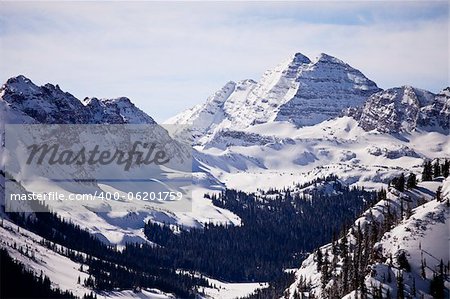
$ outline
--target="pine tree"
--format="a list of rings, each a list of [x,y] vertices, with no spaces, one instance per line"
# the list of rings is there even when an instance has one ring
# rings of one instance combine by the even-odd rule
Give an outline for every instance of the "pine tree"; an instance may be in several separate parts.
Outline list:
[[[439,161],[439,159],[436,159],[435,163],[433,165],[433,174],[434,178],[441,176],[441,169]]]
[[[340,251],[342,262],[342,285],[343,293],[347,293],[349,289],[349,284],[348,286],[349,279],[350,261],[349,257],[347,241],[347,237],[345,235],[341,240],[340,247]]]
[[[395,188],[401,192],[403,192],[405,187],[405,177],[403,173],[400,176],[392,178],[391,185]]]
[[[392,269],[391,271],[391,266],[388,266],[388,272],[387,283],[389,283],[389,285],[392,281],[391,273]]]
[[[433,175],[431,161],[426,161],[424,164],[423,168],[422,177],[422,181],[431,181],[432,179],[432,173]]]
[[[426,279],[426,271],[425,273],[426,264],[425,259],[422,258],[421,261],[421,275],[423,279]]]
[[[317,250],[316,254],[317,268],[318,273],[321,269],[323,260],[323,256],[320,248],[318,249]]]
[[[436,191],[436,199],[439,203],[442,199],[442,188],[443,187],[439,186]]]
[[[397,299],[404,299],[404,288],[403,275],[402,271],[399,271],[399,273],[397,277]]]
[[[446,179],[449,175],[450,167],[450,161],[449,159],[445,159],[445,160],[441,167],[442,167],[442,174]]]
[[[328,250],[326,250],[324,256],[323,261],[321,269],[321,278],[322,288],[325,289],[329,279],[329,271]]]
[[[407,187],[408,189],[412,189],[416,187],[417,185],[417,179],[415,174],[411,172],[408,177],[407,182]]]

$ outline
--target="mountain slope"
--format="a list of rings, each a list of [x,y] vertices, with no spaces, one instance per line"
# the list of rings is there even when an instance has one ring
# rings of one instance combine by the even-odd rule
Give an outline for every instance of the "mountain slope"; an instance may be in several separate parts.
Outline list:
[[[151,125],[158,141],[167,145],[167,154],[174,156],[174,160],[185,159],[192,159],[192,149],[173,140],[169,135],[166,129],[156,124],[152,118],[140,110],[128,98],[106,99],[86,98],[83,102],[56,86],[48,84],[41,87],[37,86],[29,79],[23,76],[18,76],[8,80],[0,89],[0,122],[3,128],[4,124],[127,124]],[[194,185],[192,189],[192,208],[194,212],[188,211],[173,212],[157,209],[151,209],[143,202],[130,205],[125,202],[111,202],[104,206],[108,209],[115,210],[108,213],[93,213],[87,206],[75,204],[76,208],[69,203],[55,202],[61,216],[71,220],[95,235],[107,244],[124,244],[128,242],[147,242],[141,230],[146,220],[151,219],[162,223],[181,224],[192,227],[201,227],[204,222],[213,221],[217,223],[239,224],[239,217],[228,211],[213,206],[211,201],[203,198],[203,194],[212,189],[221,187],[221,183],[201,169],[197,169],[192,178]],[[45,192],[55,189],[69,194],[79,192],[81,187],[69,190],[65,189],[68,184],[63,182],[40,182],[40,186],[32,180],[23,183],[28,191]],[[139,169],[131,169],[129,173],[123,173],[123,169],[114,168],[114,165],[108,165],[104,175],[125,180],[136,173],[140,178],[146,177],[146,173],[139,173]],[[106,184],[100,183],[90,187],[87,191],[116,191],[114,183]],[[3,141],[0,150],[2,157],[7,153],[4,146],[4,131],[0,133]],[[54,174],[68,175],[56,166],[50,169]],[[13,168],[17,173],[11,173],[15,178],[21,169]],[[6,162],[2,158],[1,162],[2,170]],[[3,191],[1,199],[4,206],[4,195]],[[106,141],[100,138],[97,143]],[[0,186],[4,189],[4,182]]]
[[[320,258],[317,251],[307,258],[296,273],[296,281],[285,293],[285,298],[297,298],[301,295],[312,294],[317,297],[322,298],[329,296],[334,297],[354,298],[370,294],[371,298],[379,298],[396,297],[400,291],[404,297],[421,298],[432,298],[430,286],[440,271],[440,260],[447,268],[449,261],[449,236],[450,216],[448,202],[450,198],[450,177],[443,182],[441,178],[431,182],[422,182],[414,189],[402,193],[393,189],[374,206],[365,212],[341,238],[318,249],[321,253]],[[443,185],[443,199],[436,200],[436,190]],[[447,279],[444,283],[447,289],[450,285]],[[368,262],[367,267],[362,267]]]
[[[407,86],[403,86],[398,88],[393,88],[371,95],[364,104],[360,113],[359,120],[359,124],[364,130],[368,131],[376,129],[380,132],[389,133],[410,132],[421,127],[448,133],[449,128],[450,110],[450,99],[448,91],[444,90],[441,94],[435,95],[430,92]]]
[[[237,83],[230,82],[208,99],[205,104],[194,107],[166,121],[171,124],[190,124],[191,128],[177,134],[189,134],[193,136],[195,144],[204,144],[208,139],[219,131],[231,128],[241,130],[253,125],[276,121],[287,121],[293,123],[296,127],[314,125],[331,118],[338,116],[344,108],[352,107],[362,104],[366,97],[380,90],[375,83],[366,78],[362,73],[340,60],[331,56],[323,54],[313,61],[298,52],[290,58],[273,69],[266,72],[258,83],[252,80],[245,80]]]
[[[22,112],[40,123],[47,124],[156,124],[153,119],[135,106],[128,98],[107,99],[99,100],[95,98],[90,99],[88,98],[82,102],[69,93],[62,91],[58,85],[46,84],[40,87],[36,85],[29,79],[20,74],[19,76],[8,79],[6,83],[0,88],[0,98],[10,107],[14,110]]]

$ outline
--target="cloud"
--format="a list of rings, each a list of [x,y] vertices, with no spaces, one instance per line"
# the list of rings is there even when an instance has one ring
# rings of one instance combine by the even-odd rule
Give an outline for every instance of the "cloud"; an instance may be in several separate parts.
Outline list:
[[[4,81],[11,76],[23,73],[39,84],[50,82],[56,83],[78,97],[92,96],[105,97],[128,96],[142,109],[158,120],[162,120],[184,109],[200,102],[228,81],[249,78],[259,79],[262,73],[298,50],[312,58],[322,52],[336,56],[357,68],[384,88],[408,84],[437,91],[448,84],[448,2],[381,2],[318,2],[237,2],[227,3],[167,2],[42,2],[36,3],[0,2],[0,49],[2,59],[0,63],[0,79]]]

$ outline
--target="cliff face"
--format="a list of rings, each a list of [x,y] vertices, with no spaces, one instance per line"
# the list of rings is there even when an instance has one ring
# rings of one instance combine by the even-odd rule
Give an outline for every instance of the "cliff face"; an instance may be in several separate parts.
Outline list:
[[[21,75],[8,80],[0,89],[1,100],[12,109],[20,112],[34,119],[39,123],[54,124],[155,124],[153,119],[135,106],[128,98],[106,99],[87,98],[82,102],[69,93],[62,91],[58,85],[47,84],[43,86],[37,86],[29,79]]]
[[[259,82],[251,80],[245,80],[237,82],[228,82],[223,88],[207,99],[205,103],[192,108],[168,120],[167,123],[180,124],[191,124],[191,128],[181,133],[192,135],[196,144],[203,144],[219,131],[231,129],[243,130],[254,125],[278,121],[288,121],[298,127],[315,125],[325,120],[339,116],[343,109],[361,105],[368,96],[380,90],[374,82],[368,79],[359,71],[340,60],[331,56],[323,54],[313,61],[299,52],[273,69],[265,72]]]
[[[388,133],[409,132],[414,130],[419,127],[436,129],[448,131],[449,127],[450,107],[450,100],[448,88],[436,96],[433,93],[408,86],[398,87],[379,92],[370,96],[363,106],[359,119],[359,124],[364,130],[368,131],[376,129],[381,132]]]

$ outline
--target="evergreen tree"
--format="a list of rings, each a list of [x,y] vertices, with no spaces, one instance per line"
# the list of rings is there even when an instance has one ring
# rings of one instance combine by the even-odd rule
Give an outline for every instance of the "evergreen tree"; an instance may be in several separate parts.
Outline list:
[[[349,289],[349,281],[350,261],[348,249],[347,238],[345,235],[341,240],[340,247],[340,251],[342,262],[342,287],[343,293],[347,293]]]
[[[426,262],[424,258],[422,258],[421,261],[421,275],[423,279],[426,279],[426,274],[425,270],[426,266]]]
[[[439,159],[436,159],[435,163],[433,165],[433,175],[435,178],[441,176],[441,168]]]
[[[434,298],[445,298],[445,288],[444,279],[443,275],[437,275],[435,272],[433,275],[433,278],[430,283],[430,293],[433,297]]]
[[[316,252],[317,271],[319,272],[321,269],[323,260],[323,256],[322,252],[320,248],[318,248]]]
[[[397,277],[397,299],[404,299],[404,288],[403,275],[402,271],[399,271],[399,273]]]
[[[442,174],[446,179],[449,175],[450,167],[450,161],[449,159],[445,159],[445,160],[441,167],[442,169]]]
[[[422,181],[431,181],[432,179],[433,172],[432,168],[431,161],[425,161],[423,168],[422,175]]]
[[[328,258],[329,260],[328,250],[325,252],[322,264],[321,271],[321,279],[322,287],[324,290],[329,280],[329,263]]]
[[[442,199],[442,188],[443,187],[439,186],[436,191],[436,199],[439,203]]]
[[[395,188],[401,192],[403,192],[405,187],[405,177],[403,173],[400,176],[396,177],[395,176],[391,182],[391,185]]]
[[[411,172],[408,177],[407,182],[407,187],[408,189],[412,189],[416,187],[417,185],[417,179],[415,174]]]
[[[404,271],[409,272],[411,271],[411,267],[406,256],[406,255],[405,251],[400,251],[402,252],[398,255],[397,260],[398,263],[400,268],[401,269],[406,270]]]
[[[390,284],[392,281],[391,271],[392,272],[391,266],[388,266],[388,272],[387,283],[388,283]]]

